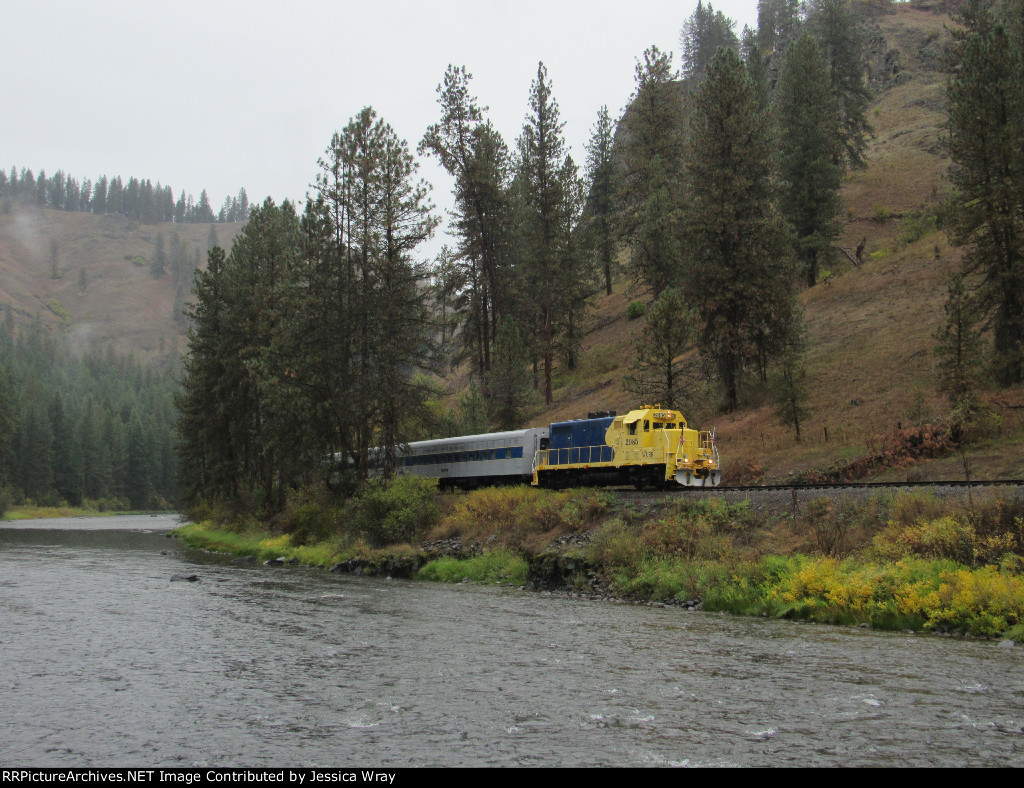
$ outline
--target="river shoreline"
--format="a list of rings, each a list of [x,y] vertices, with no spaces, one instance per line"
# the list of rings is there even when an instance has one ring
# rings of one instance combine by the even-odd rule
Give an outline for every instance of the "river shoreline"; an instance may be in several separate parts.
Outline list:
[[[208,522],[184,527],[175,532],[196,548],[233,554],[248,561],[319,566],[339,574],[512,585],[526,589],[589,599],[717,611],[881,629],[1024,641],[1024,580],[1015,540],[1024,533],[1014,502],[999,498],[974,508],[921,495],[847,504],[821,497],[803,503],[801,512],[770,516],[742,502],[669,498],[638,504],[635,498],[604,493],[481,490],[449,500],[426,540],[373,548],[361,540],[328,539],[314,544],[294,542],[291,534],[249,528],[221,529]],[[1000,534],[992,523],[1009,511],[1010,530]],[[973,560],[959,562],[950,557],[963,554]],[[934,552],[936,544],[951,555]],[[789,545],[788,555],[777,549]]]

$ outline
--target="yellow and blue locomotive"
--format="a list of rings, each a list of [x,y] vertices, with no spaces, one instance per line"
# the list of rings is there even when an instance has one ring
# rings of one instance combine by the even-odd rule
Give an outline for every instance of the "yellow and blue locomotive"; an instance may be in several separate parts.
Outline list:
[[[630,484],[639,489],[680,484],[686,486],[717,486],[721,481],[721,465],[713,433],[690,429],[680,412],[655,405],[641,407],[620,417],[612,413],[590,414],[589,418],[551,424],[546,442],[543,438],[534,463],[533,485],[543,487],[561,487],[598,484]]]

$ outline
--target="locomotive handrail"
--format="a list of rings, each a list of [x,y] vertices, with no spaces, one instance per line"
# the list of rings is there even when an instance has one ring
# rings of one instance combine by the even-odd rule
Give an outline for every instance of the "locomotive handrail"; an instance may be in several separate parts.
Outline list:
[[[712,431],[701,431],[699,434],[699,448],[706,452],[710,452],[716,466],[719,465],[719,456],[716,442]]]
[[[596,445],[539,450],[537,452],[534,467],[541,466],[552,466],[576,464],[589,464],[613,461],[610,459],[606,460],[602,459],[602,453],[608,447],[604,444]],[[560,462],[559,452],[566,452],[566,462]],[[550,458],[553,453],[556,459],[556,463],[551,463]],[[572,452],[578,452],[578,459],[573,459]]]

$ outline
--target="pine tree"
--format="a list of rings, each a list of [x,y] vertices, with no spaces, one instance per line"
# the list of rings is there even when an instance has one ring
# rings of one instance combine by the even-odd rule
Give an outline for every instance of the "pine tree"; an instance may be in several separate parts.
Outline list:
[[[215,221],[215,215],[206,189],[203,189],[201,193],[199,203],[196,210],[194,221],[198,223],[211,223]]]
[[[269,198],[252,215],[246,226],[235,240],[225,269],[229,276],[228,301],[233,311],[229,335],[232,346],[225,362],[234,385],[233,436],[244,471],[244,479],[257,493],[256,504],[275,512],[284,503],[283,492],[298,469],[289,462],[294,456],[291,446],[296,434],[295,418],[300,417],[279,385],[284,372],[277,344],[289,312],[285,292],[301,260],[302,240],[299,220],[290,202],[286,201],[279,207]]]
[[[124,205],[123,184],[120,176],[116,176],[110,180],[107,191],[107,212],[111,214],[124,214]]]
[[[669,408],[683,407],[683,398],[688,386],[683,378],[681,357],[692,345],[697,335],[697,311],[687,306],[679,289],[671,287],[665,289],[647,311],[643,327],[633,345],[637,348],[631,371],[624,379],[624,387],[635,394],[641,402],[658,403]]]
[[[687,298],[700,309],[702,351],[718,369],[726,410],[736,409],[744,370],[757,362],[764,370],[766,360],[777,351],[772,338],[782,338],[793,316],[791,253],[784,222],[774,203],[776,188],[772,178],[771,141],[765,112],[759,109],[754,89],[736,52],[722,49],[709,66],[708,74],[694,98],[684,178],[688,199],[682,212],[687,254]]]
[[[1024,199],[1024,68],[1019,2],[1006,3],[1004,24],[993,3],[983,0],[968,0],[960,8],[961,29],[953,31],[954,44],[950,57],[948,85],[950,155],[954,163],[949,176],[955,190],[950,229],[951,242],[966,249],[964,273],[993,332],[995,377],[1002,386],[1024,382],[1024,221],[1020,212]]]
[[[828,66],[828,71],[837,100],[840,123],[840,134],[845,153],[841,160],[845,167],[864,168],[866,164],[864,157],[868,139],[873,133],[867,115],[871,94],[865,78],[865,35],[859,19],[855,17],[852,5],[845,0],[812,0],[808,13],[807,26],[818,41]]]
[[[644,61],[636,65],[636,88],[621,124],[624,141],[622,155],[623,168],[618,190],[618,235],[629,251],[630,263],[635,277],[649,286],[655,298],[667,287],[678,281],[680,275],[681,241],[678,232],[678,212],[683,203],[681,184],[684,119],[681,88],[673,75],[670,56],[651,46],[644,54]]]
[[[90,208],[92,213],[99,215],[103,215],[107,213],[107,204],[108,182],[106,175],[99,177],[96,183],[93,191],[93,195]]]
[[[13,360],[10,342],[12,338],[9,332],[5,331],[3,338],[3,354],[0,358],[0,487],[6,487],[14,481],[10,468],[17,432],[17,405],[11,381],[12,377],[10,366]],[[11,310],[5,310],[8,316]]]
[[[52,456],[53,460],[53,477],[54,487],[58,497],[73,506],[81,505],[83,494],[83,476],[84,472],[81,446],[76,437],[72,418],[66,413],[61,392],[57,389],[50,400],[49,417],[53,438]]]
[[[584,219],[587,228],[589,245],[595,252],[597,263],[604,276],[606,295],[612,295],[612,280],[616,270],[616,244],[614,230],[615,190],[613,154],[614,126],[606,106],[601,106],[587,148],[586,172],[587,176],[587,198]]]
[[[235,401],[231,394],[236,384],[228,375],[228,365],[232,363],[231,354],[238,349],[229,341],[232,318],[227,302],[228,277],[225,273],[225,256],[222,248],[211,250],[206,268],[196,272],[193,304],[187,313],[191,323],[188,333],[188,351],[184,358],[181,391],[174,401],[179,412],[177,453],[183,498],[190,505],[202,500],[237,499],[240,482],[231,419]],[[238,413],[243,420],[248,414]]]
[[[531,86],[530,109],[518,143],[519,154],[518,169],[524,203],[523,225],[519,236],[524,239],[526,258],[521,262],[527,286],[527,302],[536,306],[537,341],[543,366],[545,404],[553,403],[552,380],[555,349],[559,339],[558,317],[567,309],[572,285],[571,270],[564,259],[565,237],[562,232],[565,206],[565,182],[560,172],[565,162],[565,147],[558,105],[552,95],[552,87],[545,67],[540,62],[536,77]]]
[[[81,195],[81,190],[77,180],[70,176],[66,179],[65,186],[65,199],[63,209],[67,211],[75,211],[79,210]]]
[[[589,304],[588,299],[599,286],[597,270],[590,250],[586,229],[583,225],[583,214],[586,201],[585,185],[571,156],[567,155],[558,173],[563,199],[559,232],[558,264],[562,272],[561,276],[565,284],[558,330],[558,349],[560,357],[568,369],[574,369],[578,362]]]
[[[62,278],[63,274],[60,268],[60,263],[59,244],[55,239],[51,239],[49,247],[49,257],[50,277],[53,281]]]
[[[49,183],[45,171],[41,169],[39,172],[35,182],[35,203],[41,207],[48,205]]]
[[[525,408],[530,401],[531,391],[528,367],[530,362],[530,354],[526,339],[513,318],[507,316],[499,327],[494,344],[494,361],[490,372],[489,383],[493,393],[490,402],[490,412],[493,420],[499,430],[512,430],[521,428]]]
[[[60,210],[65,208],[66,191],[65,174],[59,169],[47,183],[47,201],[50,207]]]
[[[442,371],[450,371],[456,366],[459,355],[456,349],[455,339],[460,325],[459,304],[466,287],[466,281],[462,267],[458,264],[452,251],[447,245],[443,245],[433,267],[433,278],[430,290],[433,316],[438,334],[437,344],[440,367]]]
[[[779,133],[780,173],[784,183],[781,205],[784,214],[795,231],[798,251],[807,285],[812,288],[816,283],[821,262],[829,259],[841,228],[838,219],[842,204],[838,193],[842,176],[838,109],[828,77],[826,64],[815,39],[805,33],[790,46],[775,93],[775,109]]]
[[[684,24],[680,37],[682,56],[682,73],[688,79],[699,81],[720,47],[737,51],[740,47],[740,43],[734,31],[735,21],[727,17],[720,11],[716,12],[710,3],[705,7],[702,0],[698,0],[698,4],[692,15]]]
[[[484,381],[490,366],[491,346],[500,318],[506,311],[506,279],[509,266],[507,228],[511,223],[509,199],[510,155],[499,133],[485,118],[485,110],[470,93],[471,76],[464,67],[449,66],[438,89],[441,121],[429,127],[419,145],[419,152],[434,155],[455,180],[452,225],[458,240],[455,261],[463,267],[466,290],[461,309],[464,321],[463,340],[472,355],[477,376]]]
[[[379,435],[384,451],[383,475],[388,479],[395,471],[394,448],[408,438],[402,433],[407,414],[422,410],[428,391],[423,380],[413,375],[414,369],[427,367],[428,318],[424,286],[427,270],[413,258],[416,248],[431,237],[438,224],[429,195],[429,186],[416,175],[418,168],[404,140],[399,139],[392,128],[381,120],[377,124],[382,136],[382,155],[380,163],[381,207],[377,230],[381,252],[378,264],[380,286],[377,302],[372,306],[380,321],[375,395],[380,409]],[[376,117],[370,109],[370,118]]]
[[[748,76],[754,88],[759,107],[763,110],[769,106],[771,94],[771,87],[768,80],[768,62],[764,52],[759,44],[755,32],[746,26],[743,31],[742,46],[742,54],[747,70]]]
[[[127,437],[126,491],[132,509],[148,508],[151,504],[153,495],[152,440],[151,434],[146,430],[137,414],[132,413],[129,423]]]
[[[328,443],[327,450],[353,457],[360,475],[368,474],[371,446],[383,446],[382,469],[384,476],[394,472],[394,447],[403,442],[406,416],[420,410],[429,391],[413,373],[427,363],[428,325],[426,311],[425,270],[414,262],[413,251],[437,227],[424,183],[416,178],[416,165],[403,142],[368,106],[334,137],[320,164],[315,199],[309,201],[303,222],[306,233],[306,251],[301,280],[309,285],[295,293],[302,306],[301,319],[293,324],[290,346],[296,347],[294,383],[318,397],[313,420]]]
[[[130,176],[123,192],[123,212],[125,216],[138,219],[141,218],[141,184],[138,178]]]
[[[805,334],[801,319],[795,318],[790,325],[780,349],[770,382],[770,389],[774,400],[776,417],[784,425],[794,427],[796,441],[801,441],[801,425],[809,416],[807,405],[808,391],[806,383],[806,369],[804,363],[804,354],[806,345]]]
[[[801,8],[804,4],[797,0],[758,0],[757,44],[764,53],[769,54],[775,52],[784,53],[797,35],[801,24]]]
[[[956,272],[950,278],[947,288],[947,300],[944,306],[946,321],[934,335],[937,342],[936,352],[939,357],[942,376],[941,388],[948,396],[951,406],[956,407],[957,403],[970,396],[977,386],[983,355],[978,330],[979,316],[977,306],[968,290],[962,273]]]
[[[17,482],[27,497],[36,500],[50,500],[54,493],[53,484],[53,432],[41,387],[37,378],[32,374],[23,385],[21,408],[15,440],[15,455],[21,460]]]
[[[158,233],[155,241],[153,262],[151,265],[151,272],[154,277],[158,279],[163,277],[166,272],[168,262],[164,238],[162,233]]]

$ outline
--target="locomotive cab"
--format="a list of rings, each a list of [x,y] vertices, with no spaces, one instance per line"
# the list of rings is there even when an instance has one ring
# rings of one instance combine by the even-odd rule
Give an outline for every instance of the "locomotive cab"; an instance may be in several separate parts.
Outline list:
[[[633,468],[632,479],[636,486],[674,481],[685,486],[717,486],[721,480],[720,462],[712,433],[690,429],[681,412],[655,405],[642,407],[614,420],[607,431],[606,442],[615,449],[615,460]]]

